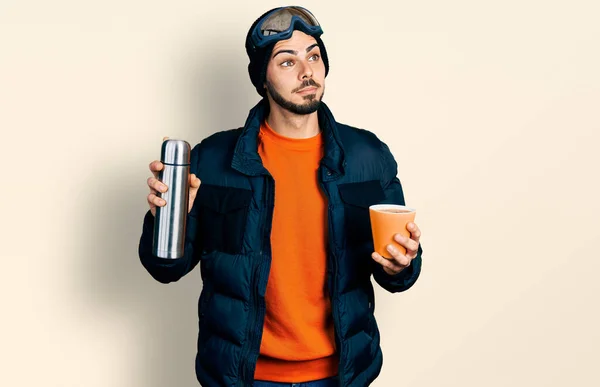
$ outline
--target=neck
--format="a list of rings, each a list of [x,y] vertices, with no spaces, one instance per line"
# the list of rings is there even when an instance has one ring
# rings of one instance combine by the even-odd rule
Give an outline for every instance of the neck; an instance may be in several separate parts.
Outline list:
[[[288,111],[272,101],[270,101],[270,110],[266,120],[268,124],[274,131],[283,136],[293,138],[308,138],[316,136],[320,131],[317,112],[304,115],[299,115]]]

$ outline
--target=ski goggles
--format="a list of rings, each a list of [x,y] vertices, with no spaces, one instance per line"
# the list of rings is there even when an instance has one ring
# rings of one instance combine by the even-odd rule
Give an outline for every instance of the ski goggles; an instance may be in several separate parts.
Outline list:
[[[251,35],[251,39],[255,48],[262,48],[274,42],[290,38],[294,30],[299,30],[311,36],[318,36],[323,33],[322,29],[317,20],[312,13],[303,7],[295,6],[288,6],[275,9],[263,17],[263,18],[255,27]]]

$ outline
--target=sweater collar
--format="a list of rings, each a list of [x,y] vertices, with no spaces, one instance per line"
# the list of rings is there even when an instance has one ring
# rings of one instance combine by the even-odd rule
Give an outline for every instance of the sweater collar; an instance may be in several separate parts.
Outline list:
[[[258,153],[258,135],[260,130],[260,126],[268,114],[269,110],[268,100],[263,99],[251,109],[241,133],[236,143],[231,164],[232,168],[246,175],[255,176],[268,173]],[[320,106],[317,112],[320,127],[322,132],[324,147],[324,155],[321,161],[322,169],[322,177],[324,181],[333,180],[341,177],[344,173],[345,164],[343,147],[340,140],[336,122],[331,112],[325,103],[321,102]]]

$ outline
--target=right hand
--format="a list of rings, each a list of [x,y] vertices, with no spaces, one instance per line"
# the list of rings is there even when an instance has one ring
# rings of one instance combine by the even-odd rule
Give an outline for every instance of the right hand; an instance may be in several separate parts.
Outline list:
[[[169,189],[167,185],[158,180],[158,173],[164,168],[164,164],[160,160],[155,160],[150,163],[149,168],[153,175],[154,176],[147,179],[147,183],[151,193],[146,197],[152,214],[154,217],[156,213],[156,207],[160,206],[161,207],[166,205],[166,201],[158,196],[158,192],[165,192]],[[188,214],[191,209],[195,200],[199,188],[201,183],[200,179],[197,178],[195,174],[189,174],[189,195]],[[169,137],[164,137],[163,140],[164,141]]]

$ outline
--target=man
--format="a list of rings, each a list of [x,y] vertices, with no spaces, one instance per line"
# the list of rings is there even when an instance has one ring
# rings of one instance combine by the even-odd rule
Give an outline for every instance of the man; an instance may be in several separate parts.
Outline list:
[[[412,238],[395,237],[407,250],[405,254],[392,250],[393,259],[385,259],[373,251],[368,206],[379,203],[404,204],[403,192],[397,175],[397,165],[388,147],[370,132],[338,123],[322,100],[329,66],[320,25],[309,11],[300,7],[282,7],[266,12],[250,28],[246,41],[251,81],[263,99],[251,110],[244,127],[211,135],[193,148],[191,158],[190,205],[184,258],[162,259],[151,255],[152,231],[156,207],[165,205],[158,192],[166,188],[156,178],[163,165],[158,161],[151,162],[150,169],[155,176],[148,179],[150,211],[145,216],[139,251],[142,264],[156,280],[165,283],[176,281],[200,263],[203,286],[199,302],[199,329],[196,374],[202,386],[368,386],[378,375],[382,365],[379,331],[373,314],[375,305],[371,276],[389,292],[401,292],[411,287],[419,276],[421,264],[420,230],[414,222],[407,225]]]

